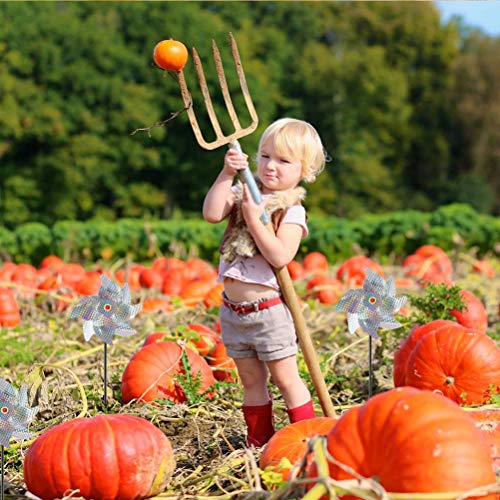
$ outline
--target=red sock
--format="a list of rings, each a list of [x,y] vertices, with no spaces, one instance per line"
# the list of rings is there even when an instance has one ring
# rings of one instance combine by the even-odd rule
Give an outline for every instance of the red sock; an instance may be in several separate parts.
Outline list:
[[[288,415],[291,423],[297,422],[303,420],[314,418],[315,416],[312,400],[311,400],[306,403],[298,407],[292,408],[287,410]]]
[[[273,421],[272,403],[271,401],[265,405],[253,406],[243,405],[242,408],[247,428],[247,445],[252,446],[260,447],[267,443],[275,432]]]

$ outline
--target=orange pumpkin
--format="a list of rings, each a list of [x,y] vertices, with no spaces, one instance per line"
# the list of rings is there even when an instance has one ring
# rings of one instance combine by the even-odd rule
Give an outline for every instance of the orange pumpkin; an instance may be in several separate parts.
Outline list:
[[[131,359],[126,367],[122,376],[122,402],[127,403],[135,399],[148,402],[158,399],[167,399],[177,404],[185,402],[187,398],[181,384],[178,379],[186,373],[182,361],[182,353],[186,354],[190,369],[190,376],[194,379],[198,376],[202,377],[198,393],[203,394],[216,382],[210,368],[204,358],[191,349],[181,346],[174,342],[155,342],[140,349]],[[210,393],[206,397],[212,397]]]
[[[220,340],[220,336],[213,330],[206,326],[202,324],[196,323],[188,323],[188,329],[196,333],[199,337],[195,338],[190,337],[190,341],[196,348],[196,349],[201,356],[207,356],[211,354]]]
[[[306,273],[322,274],[324,273],[326,274],[328,270],[328,262],[326,256],[320,252],[310,252],[304,257],[303,262],[303,268]]]
[[[291,468],[303,458],[307,450],[309,441],[314,437],[318,435],[327,435],[335,425],[338,419],[330,417],[315,417],[315,418],[304,420],[290,424],[278,430],[272,437],[266,445],[260,459],[259,466],[262,470],[268,467],[273,467],[273,471],[282,474],[283,481],[287,481]],[[306,472],[308,471],[312,463],[313,457],[311,453],[307,458]],[[287,459],[288,463],[282,460]]]
[[[460,290],[459,293],[466,307],[461,311],[456,310],[451,312],[451,315],[455,317],[458,323],[468,328],[474,329],[485,334],[488,326],[488,319],[487,312],[482,302],[472,293],[466,290]]]
[[[4,288],[0,288],[0,326],[9,327],[14,327],[20,324],[20,313],[19,309],[14,293],[11,289]]]
[[[327,436],[327,450],[334,459],[364,477],[377,477],[377,481],[389,492],[406,493],[451,492],[465,492],[474,488],[492,484],[496,481],[489,449],[471,418],[453,402],[438,394],[409,387],[402,387],[378,394],[367,401],[364,405],[351,408],[343,414]],[[336,480],[353,479],[351,473],[329,461],[329,475]],[[313,463],[310,476],[315,478],[318,471]]]
[[[365,268],[369,268],[382,277],[384,277],[384,273],[380,265],[369,258],[364,256],[355,256],[346,260],[338,269],[336,275],[337,279],[344,283],[346,283],[350,286],[361,286],[366,278]]]
[[[212,283],[199,279],[195,279],[190,281],[182,287],[179,293],[179,297],[183,298],[183,304],[187,306],[193,306],[202,302],[207,293],[212,289]]]
[[[142,313],[148,313],[167,312],[173,309],[169,299],[151,297],[147,297],[143,303],[141,310]]]
[[[236,365],[233,359],[227,355],[226,348],[221,338],[212,352],[206,358],[209,364],[212,368],[215,379],[220,381],[237,382],[238,378]]]
[[[188,59],[188,51],[184,44],[175,40],[170,39],[161,41],[154,47],[153,57],[156,64],[162,69],[178,71],[182,70]]]
[[[89,499],[124,500],[133,500],[146,498],[155,495],[164,489],[175,466],[175,462],[171,443],[162,431],[144,418],[122,414],[113,415],[109,414],[88,418],[79,418],[64,422],[44,433],[28,448],[24,462],[24,479],[29,491],[43,500],[65,497],[65,492],[72,490],[79,490],[79,496]]]
[[[425,324],[417,326],[411,331],[409,336],[401,345],[394,355],[393,366],[393,378],[395,387],[405,386],[406,381],[406,369],[408,358],[411,353],[420,339],[427,334],[444,326],[455,325],[454,321],[448,320],[435,320]]]
[[[292,260],[291,262],[287,264],[287,268],[290,276],[293,281],[298,280],[304,278],[305,274],[305,270],[302,264],[295,260]]]
[[[500,349],[491,338],[483,334],[455,324],[446,326],[430,332],[420,339],[408,357],[406,372],[405,385],[433,391],[438,391],[454,401],[463,404],[482,404],[490,401],[492,395],[500,392]]]
[[[164,277],[161,271],[152,267],[150,267],[142,270],[139,276],[139,282],[142,287],[147,288],[161,289],[163,283]]]
[[[203,298],[203,302],[206,307],[220,307],[223,302],[222,292],[224,291],[224,287],[223,283],[217,283],[216,285],[212,286]]]
[[[51,255],[47,256],[41,261],[40,268],[45,269],[49,269],[54,272],[55,272],[64,266],[64,261],[59,257],[54,255]]]
[[[472,269],[474,272],[482,274],[491,278],[494,278],[495,274],[495,270],[491,264],[483,260],[476,260],[473,265]]]
[[[498,467],[500,467],[500,409],[480,409],[469,412],[478,428],[479,428],[490,447],[491,451],[491,455]]]

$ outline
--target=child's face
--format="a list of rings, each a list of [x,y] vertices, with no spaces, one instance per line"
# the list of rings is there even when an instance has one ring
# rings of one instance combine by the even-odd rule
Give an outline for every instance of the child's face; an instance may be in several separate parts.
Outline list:
[[[292,153],[280,154],[275,150],[273,141],[268,141],[261,149],[258,159],[258,176],[263,185],[263,193],[268,194],[271,192],[290,189],[295,187],[303,177],[302,164],[301,160],[294,156]]]

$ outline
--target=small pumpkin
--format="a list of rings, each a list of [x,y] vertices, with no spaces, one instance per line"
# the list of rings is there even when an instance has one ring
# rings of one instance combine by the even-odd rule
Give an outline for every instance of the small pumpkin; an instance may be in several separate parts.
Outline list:
[[[350,286],[361,286],[366,278],[365,268],[369,268],[382,277],[384,277],[384,273],[380,265],[368,257],[362,256],[355,256],[348,259],[343,263],[339,267],[336,274],[337,279],[344,283],[346,283]]]
[[[0,288],[0,326],[9,327],[14,327],[19,325],[21,317],[20,316],[20,311],[14,293],[11,289],[4,288]]]
[[[29,447],[24,460],[24,479],[29,491],[43,500],[65,497],[65,492],[78,489],[80,495],[87,499],[116,500],[133,500],[151,497],[162,491],[175,467],[175,461],[171,444],[163,432],[144,418],[122,414],[110,414],[87,418],[78,418],[59,424],[38,437]]]
[[[302,265],[305,272],[307,273],[322,274],[326,274],[328,270],[328,262],[327,258],[324,254],[320,252],[315,251],[309,253],[304,257]]]
[[[305,274],[305,271],[303,265],[299,262],[295,260],[292,260],[291,262],[287,264],[287,268],[291,279],[295,281],[304,278]]]
[[[212,368],[215,379],[219,381],[237,382],[238,378],[235,361],[227,355],[226,347],[221,338],[212,352],[206,358],[209,364]]]
[[[155,46],[153,53],[153,57],[156,64],[162,69],[178,71],[182,70],[188,59],[188,53],[187,49],[183,43],[175,40],[170,39],[161,41]]]
[[[484,334],[468,329],[457,324],[442,327],[427,334],[420,339],[408,357],[406,372],[405,385],[433,391],[438,391],[459,404],[481,404],[489,402],[493,394],[500,393],[500,349],[491,338]]]
[[[299,421],[288,425],[278,430],[267,443],[260,458],[259,467],[264,470],[268,467],[273,467],[273,471],[282,474],[283,481],[287,480],[291,469],[296,463],[304,457],[310,440],[317,435],[327,435],[339,419],[331,417],[316,417],[309,419]],[[311,453],[307,458],[306,472],[310,467],[314,456]]]
[[[190,376],[194,379],[199,376],[201,381],[197,394],[203,394],[216,383],[212,371],[205,359],[191,349],[181,346],[174,342],[168,341],[155,342],[140,349],[131,359],[127,365],[122,376],[122,402],[127,403],[135,399],[148,402],[158,399],[167,399],[177,404],[185,402],[187,398],[181,384],[176,378],[186,374],[182,362],[182,354],[186,354],[190,369]],[[206,397],[212,397],[210,393]]]
[[[199,279],[193,279],[184,285],[181,289],[179,293],[179,297],[183,300],[183,304],[187,306],[193,306],[198,304],[202,302],[207,293],[211,290],[213,284],[207,281]]]
[[[471,418],[455,403],[438,394],[409,387],[403,387],[381,393],[369,399],[364,405],[351,408],[343,414],[327,436],[327,450],[334,459],[364,477],[376,477],[386,491],[397,493],[463,492],[495,483],[495,475],[489,449]],[[329,475],[336,480],[353,479],[351,473],[329,461]],[[314,463],[311,467],[310,477],[316,477],[317,470]]]
[[[189,337],[190,342],[195,346],[198,353],[202,356],[207,356],[211,354],[214,350],[217,344],[220,340],[220,336],[215,331],[208,327],[202,324],[196,323],[190,323],[187,325],[189,330],[196,332],[198,338]]]
[[[212,286],[203,298],[203,302],[206,307],[219,307],[223,304],[223,299],[222,294],[224,290],[224,286],[223,283],[217,283],[216,285]]]
[[[142,287],[150,289],[151,288],[161,290],[164,278],[164,274],[160,271],[152,267],[143,269],[139,276],[139,282]]]

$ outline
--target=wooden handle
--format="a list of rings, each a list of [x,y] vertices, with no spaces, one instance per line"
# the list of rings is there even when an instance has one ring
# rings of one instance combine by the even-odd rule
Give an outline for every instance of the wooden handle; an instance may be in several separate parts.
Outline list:
[[[300,347],[301,347],[308,370],[310,374],[323,411],[323,414],[328,417],[335,417],[336,415],[334,407],[328,392],[327,386],[323,377],[315,350],[309,333],[305,321],[293,284],[286,266],[279,269],[275,269],[278,281],[285,301],[290,310],[294,323]]]

